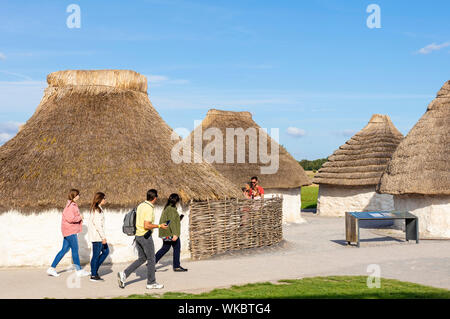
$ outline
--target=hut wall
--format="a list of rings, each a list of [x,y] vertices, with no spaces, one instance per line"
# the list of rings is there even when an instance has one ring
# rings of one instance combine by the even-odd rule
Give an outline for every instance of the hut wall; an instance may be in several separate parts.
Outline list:
[[[52,210],[35,214],[25,215],[16,211],[7,212],[0,215],[0,267],[35,266],[49,266],[62,246],[63,238],[61,232],[61,210]],[[105,231],[110,250],[110,254],[104,263],[115,263],[130,262],[136,259],[137,255],[132,245],[134,237],[123,234],[122,229],[123,219],[128,210],[109,210],[105,206]],[[85,220],[82,232],[78,237],[80,261],[84,265],[90,263],[91,245],[88,238],[88,228],[89,212],[83,212]],[[190,258],[189,245],[189,206],[182,206],[177,210],[185,215],[181,223],[181,258]],[[58,266],[63,267],[71,264],[71,253],[69,250]],[[158,231],[154,230],[153,235],[156,252],[162,245],[162,241],[158,236]],[[163,207],[162,205],[157,205],[155,211],[155,223],[159,222]]]
[[[301,187],[296,188],[282,189],[265,189],[265,197],[270,198],[279,196],[283,196],[283,204],[282,211],[283,215],[282,220],[283,224],[292,223],[306,223],[305,219],[301,215]]]
[[[388,194],[379,194],[375,192],[375,186],[360,186],[350,187],[329,185],[321,184],[319,188],[317,207],[317,214],[324,216],[345,216],[345,211],[389,211],[394,209],[394,205],[393,196]]]
[[[192,259],[200,259],[223,253],[230,251],[267,246],[278,243],[282,240],[282,198],[266,198],[262,200],[253,200],[249,199],[237,200],[218,200],[203,202],[193,202],[190,206],[190,248]]]
[[[419,238],[434,238],[439,239],[441,238],[450,239],[450,196],[441,195],[439,196],[412,194],[408,195],[394,195],[394,204],[396,210],[407,211],[415,215],[419,218]],[[404,229],[404,222],[395,222],[396,228]]]

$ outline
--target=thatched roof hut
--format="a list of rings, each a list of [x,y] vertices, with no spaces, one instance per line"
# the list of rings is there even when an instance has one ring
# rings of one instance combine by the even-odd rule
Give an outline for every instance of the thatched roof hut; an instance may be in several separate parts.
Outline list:
[[[215,200],[227,198],[243,198],[241,190],[206,162],[174,164],[171,157],[171,150],[178,141],[170,139],[173,131],[157,113],[147,96],[147,78],[135,72],[126,70],[100,70],[96,71],[72,70],[52,73],[47,77],[48,86],[36,111],[14,138],[0,147],[0,219],[1,231],[9,234],[4,245],[11,247],[0,261],[0,266],[48,265],[60,246],[60,213],[66,203],[68,190],[75,187],[81,191],[80,205],[82,213],[88,213],[87,208],[95,192],[100,191],[107,193],[106,220],[108,241],[114,249],[108,259],[114,262],[123,262],[135,259],[131,243],[133,238],[123,234],[121,230],[124,213],[144,200],[148,189],[153,188],[159,190],[159,199],[155,211],[155,221],[158,222],[165,200],[173,192],[178,192],[183,201],[179,211],[186,215],[182,222],[182,255],[189,256],[189,200]],[[84,225],[79,238],[81,262],[88,262],[90,251],[86,239],[88,233]],[[161,245],[156,231],[154,233],[156,249]],[[18,225],[22,228],[20,232],[10,232]],[[66,258],[66,264],[70,264],[70,256]]]
[[[421,237],[444,238],[450,238],[450,81],[447,81],[437,94],[436,98],[429,104],[425,113],[413,127],[402,142],[398,146],[380,180],[377,191],[384,194],[394,194],[395,209],[402,210],[407,210],[419,216],[419,229]]]
[[[249,140],[246,138],[245,147],[245,163],[226,163],[225,152],[224,153],[223,163],[213,163],[213,166],[222,174],[237,185],[242,185],[247,182],[249,182],[249,178],[254,175],[258,176],[260,184],[269,189],[277,188],[284,189],[299,187],[312,184],[300,165],[287,151],[283,146],[277,144],[279,148],[279,167],[276,174],[261,174],[260,168],[269,165],[266,163],[262,163],[259,157],[257,163],[250,163],[249,158]],[[251,112],[241,112],[225,111],[214,109],[210,109],[201,124],[203,132],[209,128],[218,128],[222,133],[225,138],[227,128],[241,128],[244,130],[251,128],[255,128],[259,139],[259,133],[260,126],[253,121]],[[271,153],[271,138],[267,135],[267,145],[268,153]],[[223,147],[226,148],[226,140],[224,137],[223,142]],[[203,146],[207,145],[209,141],[203,140]],[[193,139],[194,130],[190,136]],[[237,152],[237,148],[235,148],[235,157]]]
[[[374,114],[366,126],[352,137],[329,157],[327,161],[314,177],[314,183],[319,184],[354,186],[373,185],[377,185],[382,173],[403,136],[396,128],[388,116],[379,114]]]
[[[82,191],[81,205],[86,206],[95,192],[101,190],[107,193],[110,207],[131,207],[141,200],[149,188],[159,189],[161,199],[167,198],[172,192],[178,192],[184,201],[212,199],[241,196],[239,189],[207,163],[187,164],[175,164],[171,159],[171,148],[176,144],[171,138],[172,130],[157,113],[147,96],[147,79],[136,72],[125,70],[103,70],[93,71],[71,70],[51,73],[47,76],[48,87],[40,104],[34,114],[15,137],[0,147],[0,195],[2,199],[0,206],[1,211],[12,209],[37,211],[64,206],[67,190],[74,186]]]
[[[284,222],[299,222],[303,221],[300,216],[301,207],[300,190],[301,186],[310,185],[311,181],[297,161],[289,154],[285,148],[277,143],[265,132],[261,128],[252,118],[251,112],[236,112],[211,109],[203,120],[200,127],[203,132],[209,129],[214,128],[218,129],[223,135],[223,158],[222,163],[215,161],[212,165],[222,174],[227,178],[236,184],[242,187],[249,182],[252,176],[257,176],[260,184],[265,190],[267,196],[279,195],[283,195],[284,199],[283,208],[283,218]],[[239,163],[237,159],[238,147],[234,147],[234,162],[230,163],[226,161],[227,133],[227,129],[242,129],[246,131],[249,129],[255,129],[258,142],[261,137],[265,137],[267,142],[267,153],[272,155],[272,141],[279,151],[279,162],[278,169],[275,174],[267,174],[261,173],[261,168],[270,165],[262,162],[260,155],[254,163],[250,157],[250,138],[245,138],[245,162]],[[199,128],[196,128],[186,140],[194,146],[195,133]],[[202,144],[203,150],[209,144],[208,140],[202,138]],[[235,137],[235,146],[237,140]]]
[[[391,196],[380,196],[375,193],[375,188],[387,164],[403,136],[395,127],[388,115],[374,114],[366,126],[352,137],[329,157],[327,161],[314,177],[314,183],[319,184],[318,212],[323,215],[336,215],[343,216],[348,210],[385,210],[390,208],[393,204]]]
[[[425,114],[421,117],[398,147],[381,178],[378,188],[379,192],[393,194],[450,195],[450,81],[447,81],[438,93],[436,99],[430,103]]]

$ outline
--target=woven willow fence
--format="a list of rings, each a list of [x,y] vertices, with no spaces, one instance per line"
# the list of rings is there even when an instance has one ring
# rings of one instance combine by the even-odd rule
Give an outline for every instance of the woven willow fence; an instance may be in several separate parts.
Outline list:
[[[240,200],[234,199],[194,202],[190,203],[190,224],[189,228],[190,236],[190,250],[192,259],[200,259],[205,258],[228,251],[259,247],[272,245],[278,243],[282,240],[282,198],[276,197],[261,200],[241,199]]]

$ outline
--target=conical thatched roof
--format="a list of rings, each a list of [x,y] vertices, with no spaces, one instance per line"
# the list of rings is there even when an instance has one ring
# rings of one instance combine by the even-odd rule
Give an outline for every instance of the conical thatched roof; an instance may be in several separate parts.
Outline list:
[[[223,136],[223,163],[213,163],[215,168],[226,177],[236,184],[241,186],[250,181],[251,176],[258,176],[259,184],[265,188],[280,188],[284,189],[291,188],[295,188],[311,184],[311,182],[300,165],[286,150],[286,149],[275,142],[279,149],[279,164],[278,171],[274,174],[262,174],[260,168],[269,166],[269,163],[261,163],[259,154],[256,163],[252,163],[249,159],[249,139],[246,137],[245,146],[245,159],[244,163],[237,163],[237,147],[234,148],[234,163],[227,163],[226,158],[226,128],[235,129],[242,128],[244,131],[250,128],[255,129],[258,141],[260,136],[260,126],[253,121],[251,113],[247,112],[241,112],[225,111],[212,109],[208,111],[201,125],[203,132],[210,128],[215,128],[219,129]],[[271,138],[267,133],[263,132],[267,139],[267,154],[271,154]],[[194,130],[189,137],[191,143],[194,145]],[[210,142],[208,141],[203,141],[203,149]],[[237,140],[235,137],[235,146]]]
[[[382,193],[400,194],[450,195],[450,81],[446,82],[438,93],[436,99],[430,103],[425,113],[419,120],[400,144],[392,157],[392,159],[383,174],[376,190]]]
[[[171,158],[171,150],[176,142],[171,140],[172,129],[166,124],[153,107],[147,95],[147,79],[134,71],[116,70],[100,70],[96,71],[65,71],[52,73],[47,77],[48,87],[40,104],[34,114],[15,137],[0,147],[0,210],[17,209],[24,211],[39,211],[49,208],[58,208],[64,206],[70,187],[81,190],[81,206],[88,205],[96,191],[106,192],[110,207],[130,207],[143,200],[148,189],[157,188],[161,202],[173,192],[178,192],[184,201],[192,199],[199,200],[241,196],[241,190],[220,174],[209,164],[175,164]]]
[[[382,174],[387,164],[396,148],[404,136],[397,130],[387,115],[374,114],[367,125],[331,155],[326,162],[314,177],[314,183],[321,184],[352,186],[377,185]]]

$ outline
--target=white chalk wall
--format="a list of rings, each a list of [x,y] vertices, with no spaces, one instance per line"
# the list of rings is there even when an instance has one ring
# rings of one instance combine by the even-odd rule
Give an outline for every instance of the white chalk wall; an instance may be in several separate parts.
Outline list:
[[[450,196],[439,196],[417,195],[410,194],[412,195],[394,195],[394,199],[395,209],[401,211],[408,211],[419,218],[419,238],[441,238],[450,239]],[[397,222],[394,224],[398,227],[404,228],[404,222]]]
[[[283,204],[282,208],[283,212],[283,224],[292,223],[302,223],[306,222],[304,218],[302,218],[301,213],[301,188],[279,189],[265,189],[265,197],[269,198],[278,196],[283,197]]]
[[[317,206],[317,214],[324,216],[345,216],[345,211],[387,211],[394,210],[394,203],[393,196],[388,194],[377,194],[375,191],[375,186],[348,187],[327,185],[320,185],[319,190]]]
[[[25,215],[15,211],[6,212],[0,215],[0,267],[35,266],[50,266],[54,258],[62,247],[63,239],[61,231],[61,211],[55,210],[50,210],[37,214]],[[110,250],[110,254],[104,263],[117,263],[134,261],[138,256],[132,245],[134,237],[125,235],[122,231],[123,219],[128,210],[117,211],[109,210],[106,206],[105,211],[105,231]],[[185,215],[181,224],[181,259],[190,258],[189,245],[189,206],[180,206],[177,211]],[[78,234],[79,252],[81,264],[90,263],[91,247],[87,233],[87,228],[89,217],[89,212],[83,212],[85,220],[82,233]],[[64,267],[71,264],[71,252],[69,251],[59,264],[58,268]],[[158,230],[154,230],[153,235],[155,246],[155,253],[162,245],[162,241],[158,236]],[[164,206],[157,205],[155,211],[155,223],[158,223]]]

